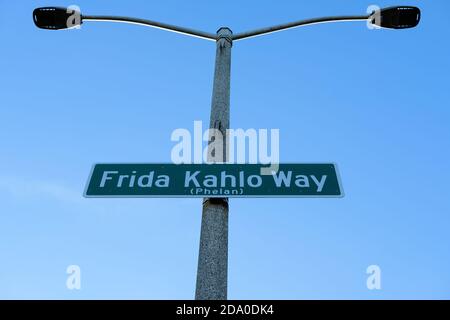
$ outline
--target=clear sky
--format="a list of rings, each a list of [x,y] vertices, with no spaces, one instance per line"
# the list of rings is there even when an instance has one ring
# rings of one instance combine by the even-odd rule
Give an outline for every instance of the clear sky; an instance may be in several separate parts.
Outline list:
[[[175,128],[192,128],[194,119],[209,122],[215,43],[139,26],[107,23],[85,23],[80,30],[46,31],[34,27],[31,12],[37,6],[77,4],[85,13],[135,16],[213,32],[225,24],[236,32],[305,18],[345,14],[365,14],[368,5],[420,5],[423,15],[419,28],[408,30],[369,30],[363,22],[317,25],[234,43],[232,67],[231,124],[233,128],[280,128],[281,162],[337,162],[346,195],[340,199],[234,199],[230,200],[228,297],[232,299],[339,299],[450,298],[450,169],[450,89],[449,1],[444,0],[422,1],[267,1],[263,0],[218,2],[210,1],[12,1],[0,0],[0,298],[87,299],[95,298],[156,299],[190,299],[194,298],[201,216],[201,199],[85,199],[82,195],[92,164],[100,162],[170,162],[171,134]],[[81,267],[81,290],[66,289],[66,267],[75,264]],[[366,289],[366,267],[377,264],[381,269],[381,290]]]

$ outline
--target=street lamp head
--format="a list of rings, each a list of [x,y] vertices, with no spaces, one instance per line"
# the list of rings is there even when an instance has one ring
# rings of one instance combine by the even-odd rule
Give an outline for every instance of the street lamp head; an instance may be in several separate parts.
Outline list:
[[[376,25],[380,27],[394,29],[403,29],[416,27],[419,23],[421,15],[421,12],[419,8],[410,6],[400,6],[396,7],[390,7],[377,10],[372,13],[369,18],[372,24]]]
[[[56,30],[74,28],[80,26],[82,22],[81,13],[77,9],[60,7],[43,7],[37,8],[33,11],[33,20],[35,24],[38,28],[50,30]]]

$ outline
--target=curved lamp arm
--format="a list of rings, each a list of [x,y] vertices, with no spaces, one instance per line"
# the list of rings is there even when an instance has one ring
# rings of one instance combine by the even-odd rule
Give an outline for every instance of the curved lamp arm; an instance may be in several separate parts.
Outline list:
[[[148,26],[173,32],[213,41],[217,41],[217,35],[210,33],[177,26],[154,21],[145,19],[134,18],[119,16],[98,16],[90,15],[88,16],[82,15],[82,21],[101,21],[112,22],[127,23]],[[239,33],[233,36],[233,41],[236,41],[272,33],[302,26],[323,23],[350,21],[363,21],[368,19],[371,15],[365,15],[363,16],[342,16],[328,17],[309,19],[263,28],[247,32]]]
[[[277,32],[288,29],[295,28],[302,26],[310,25],[314,24],[335,22],[350,21],[360,21],[369,19],[371,15],[365,15],[363,16],[342,16],[326,17],[310,19],[302,20],[284,24],[259,29],[247,32],[239,33],[233,36],[233,40],[235,41],[254,37],[268,34]]]
[[[91,15],[87,16],[82,14],[82,21],[101,21],[112,22],[127,23],[148,26],[173,32],[191,36],[208,40],[215,41],[217,40],[217,35],[205,32],[177,26],[158,22],[145,19],[134,18],[119,16],[99,16]]]

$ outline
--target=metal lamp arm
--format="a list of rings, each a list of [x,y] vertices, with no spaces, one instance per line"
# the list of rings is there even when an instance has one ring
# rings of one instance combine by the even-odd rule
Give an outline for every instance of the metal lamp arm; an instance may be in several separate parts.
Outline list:
[[[112,22],[127,23],[148,26],[164,30],[213,41],[217,41],[217,35],[210,33],[168,24],[145,19],[117,16],[111,16],[83,15],[82,17],[83,21],[97,21]],[[297,21],[289,23],[254,30],[237,34],[232,37],[233,41],[236,41],[250,38],[277,32],[302,26],[323,23],[350,21],[356,21],[367,20],[371,15],[360,15],[358,16],[340,16],[316,18]]]
[[[359,15],[357,16],[341,16],[327,17],[317,18],[302,20],[284,24],[259,29],[247,32],[239,33],[233,36],[233,40],[236,41],[254,37],[268,34],[281,31],[288,29],[314,24],[323,23],[337,22],[348,21],[356,21],[367,20],[371,15]]]
[[[82,18],[83,21],[99,21],[114,22],[135,24],[147,26],[182,34],[195,37],[212,41],[217,41],[217,35],[205,32],[177,26],[154,21],[145,19],[134,18],[119,16],[111,16],[83,15]]]

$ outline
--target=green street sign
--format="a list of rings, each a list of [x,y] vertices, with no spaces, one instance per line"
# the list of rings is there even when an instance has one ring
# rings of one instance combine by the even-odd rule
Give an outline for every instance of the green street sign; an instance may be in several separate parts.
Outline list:
[[[336,167],[336,164],[279,164],[279,170],[267,175],[261,174],[261,168],[267,168],[267,165],[257,164],[120,164],[96,164],[93,168],[85,192],[85,197],[211,197],[335,197],[342,197],[343,193]]]

